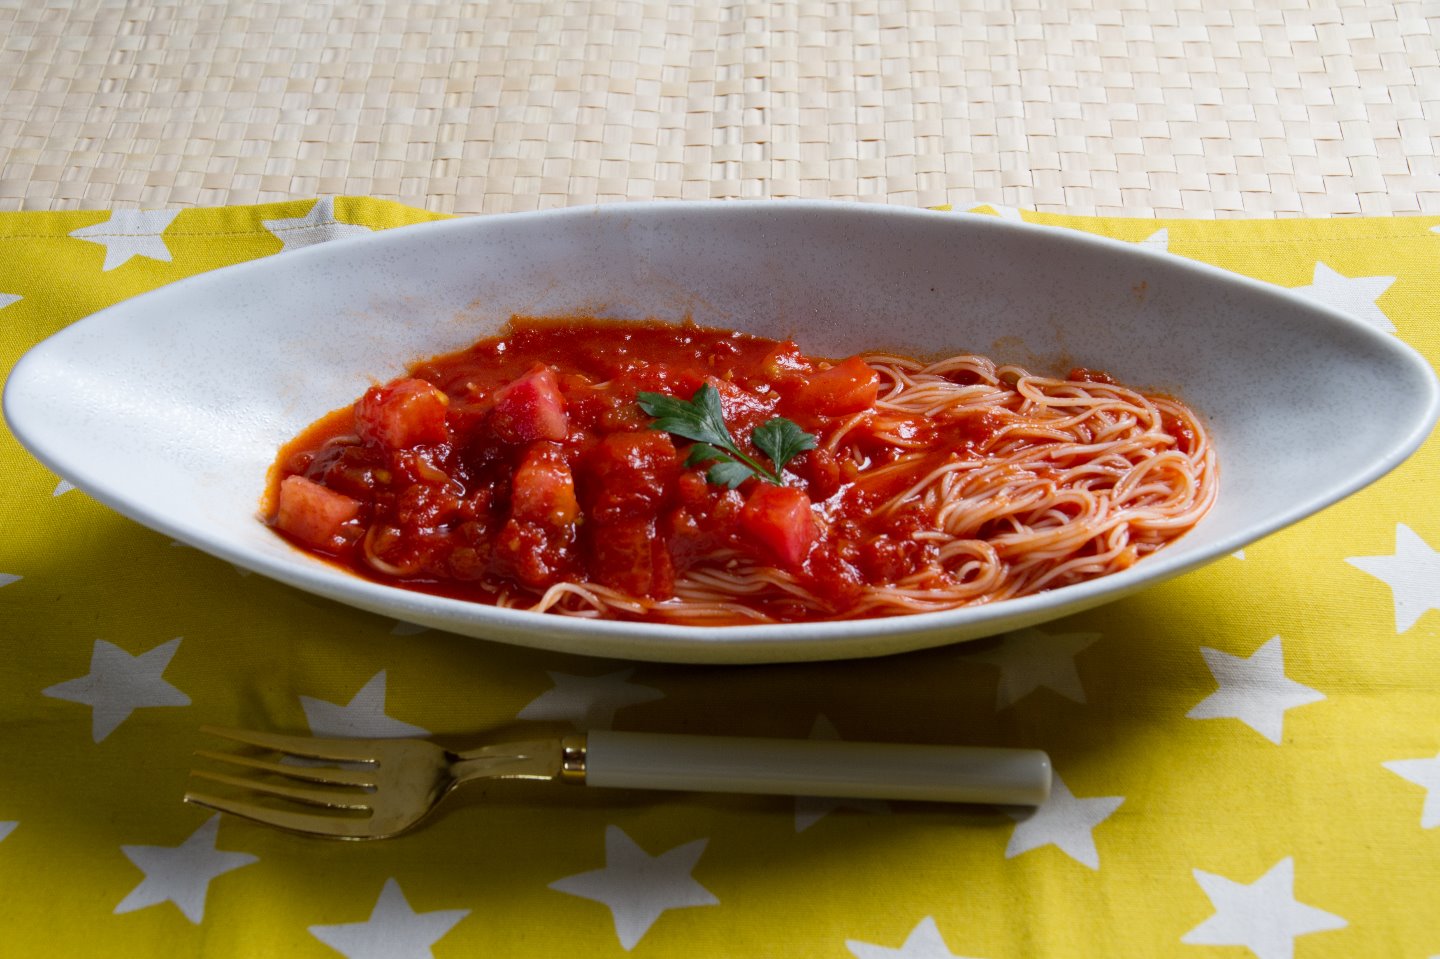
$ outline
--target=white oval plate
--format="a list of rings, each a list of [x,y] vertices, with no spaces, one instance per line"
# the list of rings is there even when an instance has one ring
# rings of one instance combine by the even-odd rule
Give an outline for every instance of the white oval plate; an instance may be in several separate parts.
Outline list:
[[[1087,609],[1212,561],[1339,500],[1394,468],[1420,444],[1436,421],[1438,384],[1425,361],[1393,337],[1285,291],[1173,256],[1072,231],[959,214],[831,202],[628,203],[454,220],[325,244],[191,278],[104,310],[38,345],[16,366],[5,389],[5,414],[16,436],[46,465],[116,510],[169,536],[288,584],[374,612],[475,637],[586,654],[666,661],[741,663],[872,656],[985,636]],[[1218,449],[1222,489],[1213,512],[1182,540],[1121,574],[989,606],[871,621],[708,628],[580,620],[466,603],[367,582],[293,549],[256,518],[268,469],[279,447],[309,423],[419,360],[490,335],[513,314],[683,319],[775,336],[793,335],[811,354],[841,356],[876,347],[921,355],[972,350],[1062,375],[1072,365],[1105,369],[1126,383],[1178,395],[1206,419]]]

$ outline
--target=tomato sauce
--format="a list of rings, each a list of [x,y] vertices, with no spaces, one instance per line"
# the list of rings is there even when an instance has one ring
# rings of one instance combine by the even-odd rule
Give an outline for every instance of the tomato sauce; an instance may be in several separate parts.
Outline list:
[[[746,562],[785,571],[841,615],[864,587],[895,582],[932,566],[934,548],[911,535],[921,520],[902,510],[877,518],[874,507],[904,489],[914,470],[882,471],[901,450],[874,437],[880,427],[935,448],[934,464],[961,454],[997,427],[983,416],[937,426],[921,417],[891,411],[865,418],[877,401],[877,375],[859,358],[831,361],[804,356],[795,343],[696,326],[573,320],[515,320],[500,334],[460,352],[420,362],[401,380],[372,388],[355,405],[320,420],[282,450],[272,471],[269,522],[292,542],[374,580],[467,600],[529,605],[557,583],[593,584],[654,602],[673,597],[678,579],[701,565]],[[782,416],[818,438],[818,448],[799,453],[780,470],[783,485],[754,476],[732,489],[707,479],[706,465],[685,466],[691,441],[656,430],[636,399],[642,391],[688,400],[706,383],[718,392],[729,431],[740,450],[765,465],[770,463],[750,440],[757,425]],[[781,621],[812,617],[781,595],[765,600],[764,614]],[[841,429],[844,440],[830,451],[826,441]],[[862,481],[861,465],[876,478]]]

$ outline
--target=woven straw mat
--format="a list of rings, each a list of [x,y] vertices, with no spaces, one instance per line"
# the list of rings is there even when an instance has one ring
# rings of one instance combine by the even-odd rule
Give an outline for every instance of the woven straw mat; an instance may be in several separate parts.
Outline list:
[[[368,194],[450,213],[502,212],[618,199],[768,197],[830,197],[917,205],[993,203],[1057,212],[1166,217],[1440,213],[1440,3],[1349,0],[838,0],[831,2],[556,0],[552,2],[271,2],[239,0],[0,0],[0,210],[254,203],[321,194]]]

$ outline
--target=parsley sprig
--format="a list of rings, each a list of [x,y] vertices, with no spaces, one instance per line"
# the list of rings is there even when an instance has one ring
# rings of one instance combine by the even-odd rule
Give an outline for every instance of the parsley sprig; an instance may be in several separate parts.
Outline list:
[[[735,489],[753,475],[777,485],[785,485],[780,472],[793,457],[816,446],[816,437],[786,418],[774,417],[756,428],[751,435],[751,443],[771,460],[773,467],[767,467],[741,451],[736,445],[726,425],[718,391],[708,383],[701,386],[689,401],[653,392],[639,392],[637,399],[642,410],[656,418],[651,427],[696,442],[685,462],[686,467],[713,462],[706,475],[709,482]]]

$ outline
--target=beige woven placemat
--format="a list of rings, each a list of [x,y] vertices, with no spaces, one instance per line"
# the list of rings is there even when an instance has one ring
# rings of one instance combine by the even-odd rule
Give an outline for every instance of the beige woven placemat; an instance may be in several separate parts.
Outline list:
[[[616,199],[793,196],[877,200],[916,205],[993,203],[1059,212],[1172,217],[1440,213],[1440,3],[1351,0],[803,0],[799,2],[576,0],[524,2],[266,2],[262,0],[0,0],[0,210],[247,203],[321,194],[368,194],[453,213],[501,212]]]

